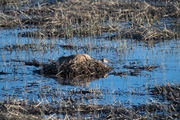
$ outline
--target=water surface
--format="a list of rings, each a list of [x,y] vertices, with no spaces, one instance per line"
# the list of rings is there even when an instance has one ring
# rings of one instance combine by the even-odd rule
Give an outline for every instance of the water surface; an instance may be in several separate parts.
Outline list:
[[[145,93],[148,93],[147,88],[152,86],[166,84],[167,82],[174,84],[180,83],[180,40],[171,40],[156,42],[157,43],[151,42],[145,43],[127,39],[109,40],[94,37],[84,38],[62,39],[58,38],[35,38],[19,37],[18,35],[21,30],[15,29],[0,30],[0,73],[1,71],[0,78],[1,83],[0,88],[1,95],[0,96],[0,100],[8,99],[10,97],[14,97],[18,99],[40,100],[44,97],[50,101],[54,94],[60,94],[53,99],[58,99],[58,97],[66,96],[68,90],[73,90],[77,91],[81,89],[85,90],[88,89],[98,89],[103,91],[100,99],[92,98],[91,101],[100,104],[142,104],[155,98]],[[121,76],[110,75],[106,78],[102,78],[85,83],[78,86],[70,85],[64,85],[52,78],[48,78],[35,73],[32,71],[40,69],[37,67],[25,65],[23,61],[29,61],[36,60],[42,62],[47,62],[51,60],[56,60],[60,57],[75,54],[85,53],[97,59],[107,58],[112,63],[107,63],[114,68],[111,72],[128,72],[131,70],[123,67],[134,63],[138,66],[150,65],[153,66],[161,66],[150,71],[144,70],[134,75],[129,74]],[[68,45],[75,46],[74,49],[65,49],[60,45]],[[26,44],[30,44],[34,47],[14,47],[17,45],[24,45]],[[138,94],[131,94],[136,93]]]

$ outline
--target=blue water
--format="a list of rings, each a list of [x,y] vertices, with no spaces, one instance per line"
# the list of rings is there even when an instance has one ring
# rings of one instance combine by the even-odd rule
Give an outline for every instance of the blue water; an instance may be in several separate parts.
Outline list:
[[[28,38],[18,37],[18,33],[23,31],[15,29],[6,30],[0,30],[0,72],[4,72],[9,74],[0,75],[0,100],[9,99],[9,96],[14,97],[18,99],[22,99],[37,100],[43,99],[43,97],[38,95],[43,93],[44,97],[50,101],[54,93],[59,95],[53,99],[59,99],[59,97],[65,96],[68,94],[66,92],[71,89],[75,90],[82,89],[98,89],[103,90],[109,92],[102,92],[102,97],[99,99],[90,99],[94,102],[100,104],[117,104],[121,103],[126,104],[139,104],[147,102],[155,98],[145,93],[148,93],[147,88],[153,86],[157,84],[160,85],[165,84],[168,82],[171,84],[180,84],[180,40],[172,40],[162,41],[156,44],[150,43],[136,42],[135,40],[131,40],[121,39],[113,41],[106,40],[102,38],[75,38],[68,40],[64,39],[46,38]],[[112,72],[126,72],[129,70],[125,68],[124,69],[123,65],[128,65],[133,62],[140,66],[147,65],[161,66],[151,71],[141,71],[139,75],[135,76],[125,75],[121,77],[119,76],[110,75],[106,78],[102,78],[85,83],[80,86],[66,85],[62,85],[58,83],[55,79],[51,78],[44,77],[40,75],[33,73],[33,69],[34,70],[40,69],[33,66],[25,66],[23,62],[12,61],[17,60],[31,61],[34,59],[43,62],[47,62],[50,60],[55,60],[62,56],[66,56],[78,53],[86,53],[94,58],[99,59],[106,58],[112,62],[107,64],[113,67]],[[35,44],[38,46],[34,49],[31,48],[23,50],[15,49],[12,50],[2,49],[7,46],[28,44]],[[60,45],[73,45],[81,47],[85,46],[89,46],[89,50],[83,49],[77,49],[71,50],[60,47]],[[53,45],[53,48],[43,47],[42,44]],[[146,94],[144,95],[136,95],[130,94],[134,91],[140,94]],[[116,92],[121,95],[113,94]],[[60,91],[53,91],[58,90]]]

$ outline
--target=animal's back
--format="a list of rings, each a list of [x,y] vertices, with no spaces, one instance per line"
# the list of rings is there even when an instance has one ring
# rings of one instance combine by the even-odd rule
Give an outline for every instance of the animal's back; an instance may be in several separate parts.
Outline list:
[[[73,62],[76,63],[84,62],[85,61],[93,59],[88,55],[86,54],[78,54],[76,55],[66,56],[62,56],[62,57],[58,59],[57,63],[60,64]]]
[[[85,54],[78,54],[74,57],[76,58],[74,59],[76,63],[78,63],[90,60],[92,59],[89,55]]]

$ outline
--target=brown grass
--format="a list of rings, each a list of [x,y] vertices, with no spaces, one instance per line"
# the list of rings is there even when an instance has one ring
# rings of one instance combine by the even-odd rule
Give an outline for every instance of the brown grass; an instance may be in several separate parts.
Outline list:
[[[161,39],[173,39],[176,33],[173,32],[167,29],[162,30],[158,28],[154,30],[154,24],[157,23],[156,25],[158,26],[160,19],[169,17],[174,18],[178,18],[180,15],[180,6],[178,2],[173,2],[167,5],[158,6],[154,6],[149,4],[145,2],[126,2],[126,3],[115,1],[110,1],[106,0],[102,2],[98,1],[87,1],[89,0],[77,1],[70,0],[62,2],[58,2],[55,4],[43,3],[36,6],[32,6],[23,8],[18,8],[11,11],[10,10],[0,11],[1,16],[0,19],[0,27],[4,27],[9,28],[18,26],[21,27],[36,27],[40,30],[33,32],[29,32],[21,33],[22,36],[35,37],[42,37],[46,36],[51,37],[63,37],[68,38],[77,36],[80,37],[95,36],[99,36],[103,33],[110,33],[117,32],[117,38],[128,36],[130,36],[126,34],[132,34],[131,36],[137,36],[136,33],[142,40]],[[117,25],[122,22],[122,21],[131,23],[131,27]],[[123,33],[125,32],[125,35]]]
[[[98,98],[102,94],[110,94],[112,93],[107,93],[102,90],[98,89],[81,90],[75,91],[70,90],[68,95],[68,99],[60,98],[62,99],[55,102],[50,103],[45,100],[39,101],[40,102],[36,102],[24,101],[26,100],[19,101],[14,99],[6,101],[0,103],[0,118],[3,120],[7,120],[5,119],[11,120],[15,119],[20,120],[35,120],[44,119],[44,118],[57,120],[60,119],[68,119],[66,118],[73,119],[138,119],[142,120],[147,119],[178,119],[180,118],[179,111],[180,113],[179,104],[179,85],[174,86],[169,84],[168,85],[158,86],[150,89],[150,93],[153,93],[154,98],[159,98],[159,95],[162,95],[166,97],[173,97],[173,99],[165,99],[168,101],[164,103],[157,102],[163,99],[156,99],[156,101],[154,101],[146,103],[139,105],[132,105],[131,107],[127,107],[120,105],[109,104],[107,105],[102,105],[93,103],[89,104],[85,104],[83,103],[79,104],[79,99],[75,99],[74,96],[82,95],[87,99]],[[88,97],[88,95],[94,95],[89,98]],[[173,102],[170,101],[173,100]],[[128,93],[131,94],[133,93]]]
[[[157,96],[158,96],[159,99],[172,102],[178,105],[180,104],[180,93],[179,95],[180,91],[180,86],[178,85],[170,85],[170,83],[167,83],[167,85],[157,86],[159,85],[155,86],[152,90],[151,88],[150,90],[152,94],[152,95]]]

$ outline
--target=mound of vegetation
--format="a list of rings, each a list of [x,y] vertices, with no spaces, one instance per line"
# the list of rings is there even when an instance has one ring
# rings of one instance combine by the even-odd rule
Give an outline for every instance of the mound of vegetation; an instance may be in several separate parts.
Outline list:
[[[104,64],[100,61],[92,58],[90,56],[86,54],[76,54],[78,55],[64,56],[60,57],[56,62],[53,62],[49,64],[46,64],[42,65],[42,69],[38,71],[35,71],[46,76],[56,77],[66,79],[77,79],[81,78],[83,79],[88,77],[89,78],[98,78],[102,77],[108,72],[112,69],[112,68]]]

